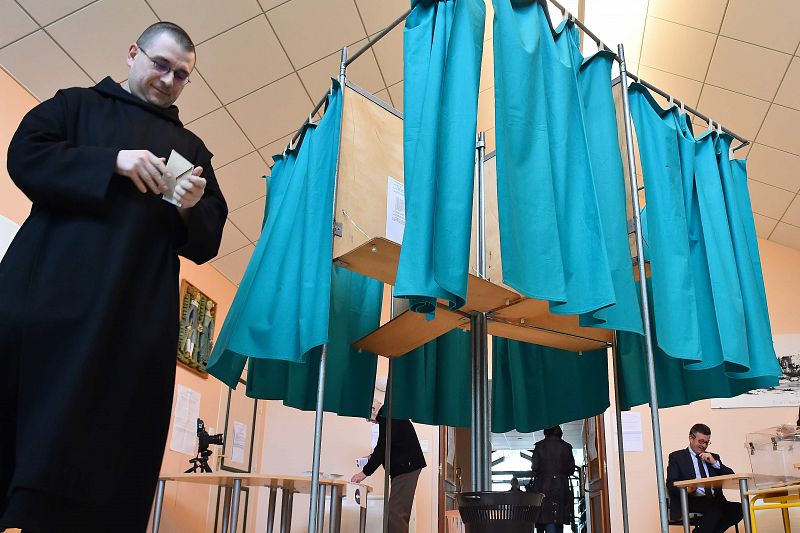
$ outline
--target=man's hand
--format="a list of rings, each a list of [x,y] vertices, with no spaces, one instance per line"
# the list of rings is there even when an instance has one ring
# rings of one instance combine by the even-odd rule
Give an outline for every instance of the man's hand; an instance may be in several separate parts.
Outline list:
[[[128,177],[141,193],[146,193],[148,189],[157,195],[166,191],[164,177],[167,172],[164,158],[159,158],[147,150],[121,150],[116,157],[115,173]]]
[[[191,176],[183,179],[178,182],[175,188],[175,199],[180,203],[182,207],[187,209],[195,206],[203,196],[206,184],[206,179],[199,176],[203,172],[203,167],[196,167],[192,172]]]
[[[361,483],[365,480],[367,476],[362,472],[357,473],[352,476],[351,481],[353,483]]]
[[[694,485],[687,487],[687,492],[690,494],[695,493],[698,487]]]
[[[711,465],[715,464],[717,460],[715,459],[711,453],[707,452],[704,452],[697,455],[702,460]]]

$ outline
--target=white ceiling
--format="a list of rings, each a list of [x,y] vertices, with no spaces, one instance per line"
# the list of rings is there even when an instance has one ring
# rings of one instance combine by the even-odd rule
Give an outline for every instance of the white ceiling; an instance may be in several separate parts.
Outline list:
[[[179,103],[183,121],[198,134],[215,154],[214,165],[231,210],[216,268],[238,284],[260,233],[264,202],[263,174],[268,173],[272,154],[280,151],[326,89],[329,78],[338,72],[339,49],[346,44],[354,50],[409,8],[409,0],[94,0],[3,0],[0,4],[0,65],[37,98],[49,98],[59,87],[92,85],[108,74],[118,81],[126,78],[126,48],[149,23],[167,19],[185,27],[197,44],[197,68]],[[723,123],[726,127],[754,141],[754,145],[739,152],[749,156],[750,187],[758,235],[800,250],[800,132],[793,126],[800,121],[800,4],[792,0],[582,0],[562,1],[608,44],[625,43],[629,66],[647,80]],[[348,78],[402,110],[402,25],[349,67]],[[494,143],[494,111],[491,36],[492,9],[489,4],[479,107],[479,128],[486,131],[490,150]],[[555,21],[561,15],[550,9]]]

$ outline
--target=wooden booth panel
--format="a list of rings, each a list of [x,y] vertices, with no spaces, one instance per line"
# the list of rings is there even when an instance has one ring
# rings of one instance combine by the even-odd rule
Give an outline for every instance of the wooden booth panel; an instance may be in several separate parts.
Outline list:
[[[334,237],[334,258],[343,255],[375,237],[386,237],[387,195],[388,177],[403,183],[403,122],[401,118],[373,102],[352,88],[347,87],[344,92],[335,220],[342,225],[342,237]]]
[[[608,343],[612,341],[613,335],[611,330],[579,326],[579,319],[577,315],[562,315],[549,312],[549,302],[533,299],[523,299],[515,304],[494,312],[493,316],[503,321],[547,329]]]
[[[601,341],[534,327],[489,320],[488,325],[488,334],[534,344],[556,348],[569,351],[578,352],[600,349],[606,347],[606,343]]]

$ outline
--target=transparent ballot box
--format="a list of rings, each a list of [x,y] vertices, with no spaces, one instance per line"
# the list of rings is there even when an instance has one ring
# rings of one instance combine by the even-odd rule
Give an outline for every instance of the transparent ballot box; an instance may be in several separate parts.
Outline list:
[[[755,484],[759,487],[779,483],[800,482],[800,426],[790,425],[781,425],[746,434],[745,446],[748,451]]]

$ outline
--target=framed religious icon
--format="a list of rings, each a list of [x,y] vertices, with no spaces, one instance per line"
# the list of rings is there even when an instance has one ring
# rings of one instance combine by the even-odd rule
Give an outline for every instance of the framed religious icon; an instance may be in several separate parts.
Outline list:
[[[177,360],[207,378],[206,367],[213,346],[217,307],[217,303],[185,279],[181,281],[180,296],[181,307],[180,312],[179,337],[177,349]]]

